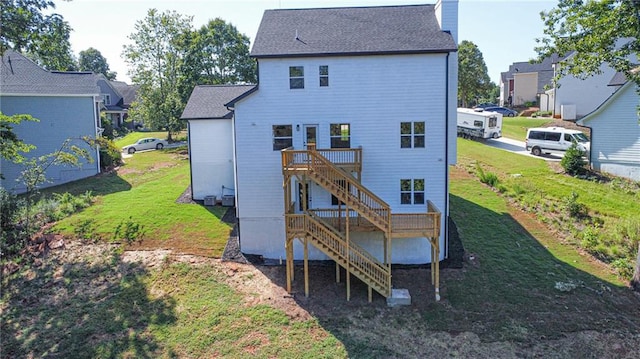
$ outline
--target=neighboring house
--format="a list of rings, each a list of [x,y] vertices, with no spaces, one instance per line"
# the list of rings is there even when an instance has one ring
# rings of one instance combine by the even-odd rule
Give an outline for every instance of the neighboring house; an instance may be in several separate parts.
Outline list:
[[[38,147],[25,155],[28,159],[52,153],[59,149],[67,139],[71,139],[73,144],[88,149],[93,159],[93,163],[84,162],[80,168],[60,166],[51,166],[45,174],[51,182],[45,183],[41,187],[51,186],[95,175],[100,171],[99,157],[96,149],[90,148],[81,138],[85,136],[96,137],[100,95],[93,73],[52,72],[44,70],[21,54],[8,50],[3,54],[0,66],[0,110],[4,115],[29,114],[40,122],[24,122],[14,127],[14,132],[25,142]],[[13,192],[20,193],[25,191],[25,187],[18,180],[23,167],[0,158],[1,163],[0,170],[5,179],[0,182],[2,187]]]
[[[137,95],[140,85],[130,85],[121,81],[109,81],[110,87],[118,94],[115,102],[112,101],[111,105],[106,105],[106,100],[105,102],[107,115],[112,119],[112,122],[115,127],[128,127],[132,129],[134,128],[136,124],[130,123],[125,123],[128,117],[128,111],[131,106],[137,99]]]
[[[500,106],[521,106],[528,102],[538,103],[538,97],[546,91],[553,84],[552,80],[554,76],[554,65],[560,61],[560,56],[555,55],[544,59],[542,62],[516,62],[509,66],[509,71],[501,73],[500,90]]]
[[[235,190],[241,252],[287,261],[287,274],[292,274],[294,259],[333,259],[337,265],[362,280],[385,297],[392,297],[390,263],[431,263],[437,292],[438,262],[447,256],[448,170],[456,159],[457,42],[457,0],[442,0],[433,5],[389,6],[265,11],[250,55],[258,60],[259,84],[224,105],[233,110],[232,126],[234,145]],[[190,120],[190,155],[200,159],[216,156],[208,142],[218,141],[217,133],[196,134],[193,127],[199,120]],[[207,171],[196,170],[192,176],[206,176]],[[207,178],[194,178],[191,182],[205,184]],[[212,180],[210,195],[219,191]],[[225,111],[215,112],[218,117],[230,116]],[[214,90],[198,87],[195,92]],[[291,276],[287,275],[287,286],[289,291]]]
[[[189,145],[191,172],[191,186],[192,198],[196,200],[203,200],[208,196],[213,196],[217,199],[221,199],[223,195],[233,194],[233,190],[235,186],[234,175],[234,157],[232,119],[233,113],[225,104],[252,89],[256,85],[203,85],[195,87],[183,112],[181,119],[188,121]]]
[[[640,103],[636,85],[632,81],[627,81],[623,74],[617,73],[610,82],[611,87],[615,89],[612,95],[594,111],[579,120],[577,124],[591,129],[590,165],[593,169],[634,180],[640,182],[640,123],[638,109],[638,103]]]

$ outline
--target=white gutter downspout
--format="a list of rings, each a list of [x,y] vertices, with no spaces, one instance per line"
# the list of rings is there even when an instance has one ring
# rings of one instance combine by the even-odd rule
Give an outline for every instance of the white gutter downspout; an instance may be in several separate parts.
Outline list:
[[[102,132],[98,130],[99,126],[98,127],[99,121],[99,106],[100,100],[97,98],[100,97],[95,95],[93,96],[94,110],[94,120],[95,136],[95,140],[97,140],[99,135],[100,137],[102,133]],[[97,173],[101,173],[100,152],[100,148],[99,143],[98,145],[96,141],[96,155]]]

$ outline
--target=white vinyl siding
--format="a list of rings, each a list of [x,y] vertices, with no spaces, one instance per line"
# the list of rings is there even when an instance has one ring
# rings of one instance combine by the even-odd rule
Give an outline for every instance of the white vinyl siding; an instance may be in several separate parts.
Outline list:
[[[197,200],[204,200],[204,196],[214,196],[218,199],[222,199],[222,186],[229,188],[234,188],[233,159],[233,137],[231,119],[225,119],[210,120],[189,120],[189,132],[193,198]],[[231,194],[227,192],[223,194]]]
[[[318,124],[318,148],[331,148],[330,124],[349,124],[350,148],[362,147],[364,161],[362,177],[364,185],[389,204],[395,213],[424,213],[426,205],[401,205],[398,188],[401,178],[424,179],[424,201],[431,200],[441,210],[445,209],[447,157],[445,152],[446,134],[447,100],[454,100],[453,106],[448,109],[455,114],[455,87],[446,95],[446,54],[418,54],[413,55],[396,55],[308,58],[296,58],[293,65],[290,59],[260,59],[259,73],[260,87],[256,92],[237,103],[235,109],[236,129],[238,217],[241,223],[240,240],[243,252],[257,254],[268,253],[271,259],[275,253],[284,258],[284,234],[281,153],[272,149],[272,125],[293,124],[293,148],[303,149],[304,124]],[[306,86],[304,91],[289,90],[288,78],[281,75],[294,65],[313,70],[325,65],[331,69],[331,90],[317,86]],[[399,121],[425,122],[425,148],[417,152],[400,148]],[[424,239],[406,239],[398,249],[394,241],[393,262],[408,263],[406,258],[414,258],[417,246],[426,246]],[[272,234],[268,239],[256,232],[256,236],[249,235],[242,223],[246,221],[253,223],[258,220],[279,222],[279,235]],[[312,207],[331,208],[331,195],[315,185],[312,190]],[[427,256],[421,256],[422,264],[428,257],[428,246],[423,248]],[[455,147],[455,130],[450,145]],[[442,215],[442,229],[446,215]],[[455,127],[455,116],[450,121]],[[443,235],[441,246],[445,248]]]
[[[639,100],[633,86],[627,85],[597,112],[585,119],[584,124],[592,128],[591,149],[591,157],[593,168],[635,180],[640,182],[640,127],[638,123],[637,107]]]

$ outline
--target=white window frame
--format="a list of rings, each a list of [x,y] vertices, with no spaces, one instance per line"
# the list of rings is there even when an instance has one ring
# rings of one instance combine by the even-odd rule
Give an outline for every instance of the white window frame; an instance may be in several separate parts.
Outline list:
[[[272,145],[273,151],[279,151],[293,146],[293,125],[289,124],[282,125],[272,125]],[[279,130],[278,127],[284,127],[284,129],[289,128],[290,136],[277,136],[275,132]],[[287,141],[287,146],[280,145],[281,141]]]
[[[425,148],[426,144],[426,121],[404,121],[400,123],[400,148]],[[423,132],[419,132],[420,123],[422,128],[421,131]],[[407,123],[409,127],[407,130]]]
[[[319,68],[319,86],[322,87],[328,87],[329,85],[329,66],[327,65],[320,65]],[[323,70],[325,70],[324,72],[323,74]]]
[[[403,205],[422,205],[426,203],[425,190],[425,179],[412,179],[404,178],[400,180],[400,203]]]
[[[290,89],[304,89],[304,66],[290,66],[289,69],[289,81]],[[299,69],[300,73],[294,73],[294,71],[298,71]],[[293,85],[295,84],[302,84],[300,85]]]

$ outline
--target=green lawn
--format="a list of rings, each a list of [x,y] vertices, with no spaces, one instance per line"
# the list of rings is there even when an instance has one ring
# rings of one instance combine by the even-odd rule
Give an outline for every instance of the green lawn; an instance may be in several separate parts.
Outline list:
[[[239,292],[227,283],[251,283],[253,273],[233,270],[234,264],[222,264],[211,259],[180,262],[168,258],[150,268],[124,261],[117,246],[106,252],[91,252],[91,245],[68,241],[68,247],[41,258],[37,266],[25,266],[21,271],[2,277],[0,340],[6,357],[99,357],[155,358],[192,357],[325,358],[344,357],[361,358],[459,356],[492,357],[490,349],[512,344],[514,351],[501,352],[506,357],[527,352],[536,357],[610,357],[630,352],[623,347],[616,353],[593,350],[608,345],[592,333],[609,333],[634,348],[640,328],[640,305],[621,279],[577,251],[573,243],[563,241],[533,217],[521,217],[510,202],[550,207],[573,190],[580,193],[579,199],[592,211],[608,218],[640,214],[640,197],[626,188],[575,179],[555,172],[542,160],[512,154],[471,141],[458,139],[459,166],[452,170],[450,208],[468,257],[463,269],[442,269],[442,303],[433,302],[428,269],[410,269],[409,281],[424,283],[428,297],[412,292],[414,306],[403,308],[386,308],[383,298],[375,297],[372,304],[366,303],[366,288],[355,292],[352,302],[344,301],[344,284],[311,289],[311,298],[295,297],[299,306],[314,317],[310,320],[294,318],[268,304],[254,304],[258,289],[250,286]],[[194,204],[175,204],[176,199],[189,183],[188,162],[182,150],[141,152],[130,158],[118,174],[105,175],[58,188],[80,193],[91,188],[97,196],[96,205],[59,223],[55,228],[69,234],[80,221],[95,219],[98,233],[109,239],[115,225],[130,216],[148,230],[144,242],[149,247],[182,250],[194,243],[208,256],[218,256],[231,228],[219,220],[223,212]],[[488,172],[496,173],[505,187],[503,194],[479,182],[473,173],[476,160]],[[581,331],[591,333],[589,338],[568,349],[558,347],[560,340]],[[314,293],[328,290],[338,297],[328,303],[314,299]],[[311,286],[317,283],[313,276],[325,268],[332,277],[333,267],[320,267],[310,270]],[[284,281],[282,275],[269,278],[276,283]],[[56,254],[68,254],[63,262]],[[278,302],[282,298],[269,298],[268,302]],[[401,276],[394,272],[394,284]]]
[[[74,194],[90,190],[97,195],[96,204],[75,215],[61,221],[56,225],[55,230],[67,235],[72,235],[80,223],[91,221],[96,227],[95,232],[96,236],[105,239],[111,239],[118,224],[129,219],[134,223],[144,226],[143,247],[175,247],[190,253],[194,253],[217,257],[221,256],[232,226],[220,221],[227,208],[215,207],[205,207],[201,205],[176,203],[177,199],[186,189],[190,183],[189,161],[186,155],[179,150],[164,150],[139,153],[125,160],[125,165],[116,173],[107,174],[99,177],[76,182],[69,186],[60,187],[56,190],[71,190]]]
[[[536,119],[524,117],[503,117],[502,131],[502,135],[505,137],[521,141],[525,141],[527,130],[528,128],[537,127],[543,127],[553,120],[549,118],[543,119]]]

